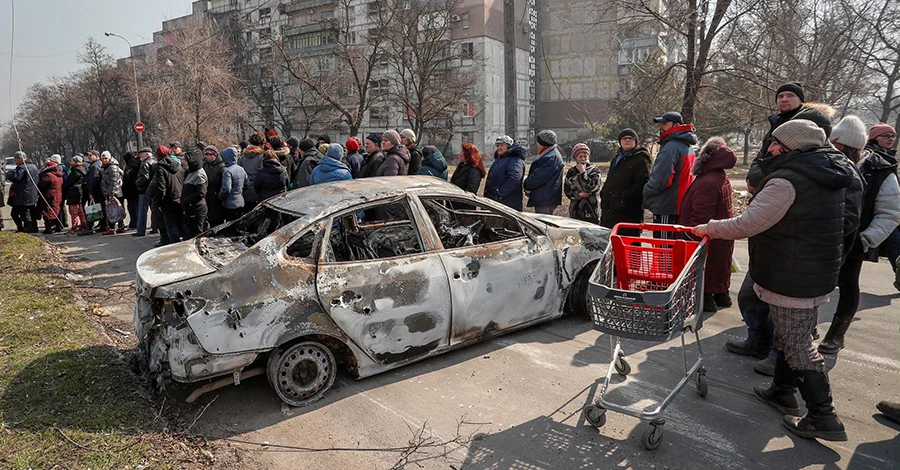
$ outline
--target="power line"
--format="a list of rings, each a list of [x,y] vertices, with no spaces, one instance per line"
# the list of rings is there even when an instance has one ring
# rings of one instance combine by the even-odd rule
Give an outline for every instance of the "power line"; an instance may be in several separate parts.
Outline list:
[[[71,54],[77,52],[77,49],[61,53],[56,54],[44,55],[23,55],[8,53],[0,51],[0,55],[8,56],[16,58],[34,58],[34,59],[58,57]]]

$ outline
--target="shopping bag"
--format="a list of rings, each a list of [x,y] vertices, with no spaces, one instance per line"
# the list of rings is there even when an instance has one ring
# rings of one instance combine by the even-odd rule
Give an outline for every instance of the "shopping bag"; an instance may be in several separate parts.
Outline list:
[[[119,201],[115,198],[110,198],[106,204],[106,211],[107,219],[110,224],[114,224],[124,220],[125,216],[125,211],[123,207]]]
[[[90,199],[90,203],[84,206],[84,210],[86,219],[89,223],[98,221],[102,220],[103,216],[103,209],[101,204],[97,203]]]

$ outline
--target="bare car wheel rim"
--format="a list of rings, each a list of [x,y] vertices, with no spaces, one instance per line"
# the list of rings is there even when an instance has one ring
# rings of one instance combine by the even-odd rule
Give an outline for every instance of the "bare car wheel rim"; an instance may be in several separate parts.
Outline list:
[[[280,354],[274,373],[276,377],[273,381],[280,398],[289,404],[295,406],[303,406],[319,399],[332,384],[335,376],[335,363],[333,355],[326,347],[314,342],[304,342],[292,346]]]

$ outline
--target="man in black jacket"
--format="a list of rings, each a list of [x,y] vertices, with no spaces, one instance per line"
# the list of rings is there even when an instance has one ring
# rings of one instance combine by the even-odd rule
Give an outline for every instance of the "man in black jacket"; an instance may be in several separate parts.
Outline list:
[[[147,214],[150,207],[150,201],[146,193],[150,185],[157,162],[153,155],[152,150],[148,147],[144,147],[138,153],[138,159],[140,164],[135,181],[135,187],[138,194],[138,204],[136,222],[136,232],[132,236],[142,237],[146,235],[147,223]]]
[[[101,170],[102,164],[100,160],[100,153],[96,150],[89,150],[87,157],[89,163],[87,179],[87,185],[85,195],[85,208],[91,200],[102,205],[105,201],[102,193],[101,184]],[[102,232],[107,230],[106,218],[104,212],[106,211],[101,211],[101,219],[99,220],[97,229]],[[88,235],[94,233],[94,222],[89,220],[85,231],[79,233],[79,235]]]

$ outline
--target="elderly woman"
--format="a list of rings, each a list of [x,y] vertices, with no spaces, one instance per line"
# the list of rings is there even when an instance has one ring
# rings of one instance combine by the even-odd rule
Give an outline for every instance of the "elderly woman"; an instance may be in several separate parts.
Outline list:
[[[599,168],[590,162],[590,149],[585,143],[577,143],[573,149],[573,157],[577,164],[568,170],[564,179],[564,193],[571,201],[569,207],[569,217],[580,220],[598,224],[600,216],[599,193],[602,182]]]
[[[810,120],[794,119],[774,129],[768,155],[759,160],[763,176],[756,194],[745,212],[734,218],[715,220],[693,227],[694,234],[715,239],[735,239],[749,237],[749,274],[755,282],[754,289],[760,299],[770,305],[778,352],[771,387],[754,387],[755,397],[784,414],[783,422],[789,431],[801,437],[840,441],[847,439],[844,427],[834,410],[830,386],[822,357],[813,345],[813,335],[817,322],[818,307],[828,301],[828,294],[834,290],[842,262],[844,217],[843,207],[846,189],[852,185],[855,179],[853,166],[840,152],[826,144],[825,132]],[[795,392],[798,388],[809,412],[802,418]]]
[[[525,159],[528,155],[528,151],[507,135],[501,135],[496,140],[495,144],[496,150],[493,163],[488,171],[483,193],[484,197],[494,200],[519,211],[523,210],[523,182],[525,171]]]
[[[611,162],[606,181],[600,192],[601,212],[600,225],[611,229],[620,222],[639,223],[643,222],[644,212],[642,208],[643,200],[642,190],[649,178],[651,166],[651,156],[647,150],[638,145],[638,135],[634,130],[627,128],[621,131],[618,136],[619,150]],[[640,235],[636,229],[631,229],[619,232],[624,235]]]

